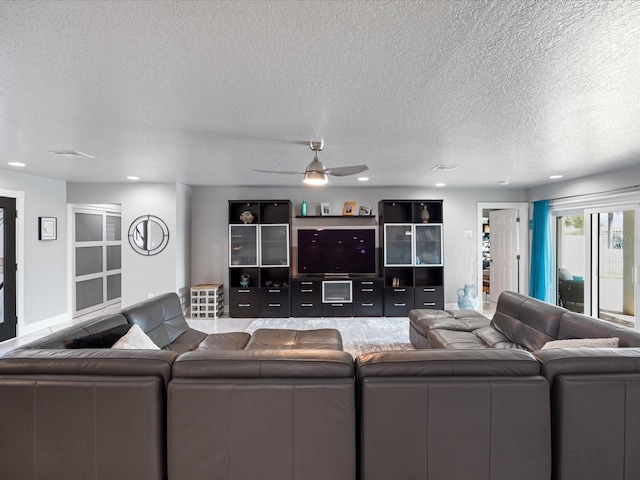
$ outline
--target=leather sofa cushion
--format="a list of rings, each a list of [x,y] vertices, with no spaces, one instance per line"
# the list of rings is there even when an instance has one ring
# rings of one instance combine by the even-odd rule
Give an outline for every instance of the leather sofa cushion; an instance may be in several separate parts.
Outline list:
[[[640,348],[623,348],[619,349],[597,348],[578,348],[576,349],[556,349],[542,350],[535,352],[535,356],[541,364],[543,376],[552,384],[557,375],[587,375],[640,373]]]
[[[558,339],[562,340],[580,338],[594,338],[619,337],[619,347],[640,347],[640,332],[632,329],[623,327],[607,322],[576,313],[570,312],[566,312],[561,317],[558,335]]]
[[[251,338],[251,334],[244,332],[233,332],[229,333],[210,334],[198,345],[197,350],[243,350]]]
[[[546,342],[557,339],[561,316],[567,311],[563,308],[512,292],[502,292],[499,297],[496,311],[490,325],[507,337],[510,341],[520,345],[531,351],[539,350]]]
[[[505,348],[522,349],[523,347],[513,342],[496,330],[490,326],[486,326],[486,327],[474,330],[473,334],[482,340],[488,347],[501,349]]]
[[[353,360],[350,354],[346,352],[329,350],[248,350],[199,350],[182,354],[173,365],[172,378],[334,378],[338,377],[347,378],[353,378]]]
[[[531,376],[540,375],[540,365],[532,354],[523,350],[486,348],[482,350],[444,350],[440,349],[426,350],[388,351],[363,354],[356,358],[356,372],[359,380],[368,377],[417,377],[456,376]]]
[[[179,298],[176,293],[172,292],[154,297],[124,309],[122,311],[128,322],[134,324],[138,324],[145,333],[161,348],[163,348],[175,341],[181,335],[190,329],[183,315]]]
[[[131,376],[154,376],[161,377],[166,385],[170,381],[172,365],[178,355],[173,352],[158,350],[69,349],[19,349],[7,353],[0,362],[0,375],[19,375],[23,376],[34,375],[97,375],[126,377]]]
[[[171,343],[163,347],[163,349],[179,353],[183,353],[194,350],[199,347],[200,343],[204,341],[208,336],[206,333],[190,328],[183,333]]]
[[[471,310],[457,310],[459,311],[447,310],[414,309],[409,312],[409,320],[411,325],[420,333],[426,337],[430,330],[441,329],[469,332],[482,327],[488,326],[491,321],[479,313]]]
[[[343,349],[342,339],[339,331],[335,329],[299,330],[275,329],[257,329],[251,336],[251,338],[246,346],[246,350],[261,349],[324,349],[342,351]]]
[[[130,323],[129,324],[119,325],[100,332],[76,338],[66,347],[72,349],[87,348],[110,348],[121,338],[127,333],[131,327]]]
[[[75,339],[102,332],[111,328],[123,325],[127,325],[127,320],[122,314],[118,313],[101,316],[69,327],[25,345],[21,349],[66,349],[72,344]]]
[[[475,335],[471,332],[440,329],[435,329],[428,332],[428,337],[431,347],[431,348],[444,349],[484,349],[489,347],[483,340]]]

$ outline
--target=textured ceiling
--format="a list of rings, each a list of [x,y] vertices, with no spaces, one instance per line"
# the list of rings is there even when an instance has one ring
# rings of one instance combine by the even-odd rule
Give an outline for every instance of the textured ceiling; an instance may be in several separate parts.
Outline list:
[[[302,176],[255,173],[251,169],[303,170],[313,157],[307,142],[323,139],[326,145],[319,158],[329,167],[368,163],[370,182],[362,185],[353,177],[333,178],[333,186],[414,186],[444,182],[450,187],[495,186],[498,180],[509,180],[510,186],[525,187],[546,183],[551,173],[573,178],[640,162],[640,1],[557,1],[410,1],[248,1],[184,2],[164,1],[0,2],[0,176],[10,160],[27,163],[24,172],[74,182],[122,182],[128,174],[149,182],[178,182],[193,185],[300,186]],[[96,159],[65,159],[48,151],[72,148],[93,155]],[[433,165],[461,165],[456,171],[431,171]]]

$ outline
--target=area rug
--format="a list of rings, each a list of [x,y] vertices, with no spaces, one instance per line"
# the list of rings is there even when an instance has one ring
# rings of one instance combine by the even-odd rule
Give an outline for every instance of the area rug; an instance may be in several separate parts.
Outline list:
[[[339,330],[342,336],[344,350],[350,353],[354,358],[361,354],[386,350],[414,350],[409,339],[409,320],[405,317],[389,317],[367,318],[362,317],[344,318],[326,318],[264,318],[255,320],[244,330],[250,333],[262,328],[292,329],[305,330],[332,328]]]

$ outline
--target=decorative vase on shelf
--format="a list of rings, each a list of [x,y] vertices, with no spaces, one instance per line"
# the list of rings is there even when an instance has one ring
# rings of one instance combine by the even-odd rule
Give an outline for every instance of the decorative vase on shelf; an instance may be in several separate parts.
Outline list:
[[[460,288],[457,292],[458,296],[458,307],[462,310],[477,310],[479,305],[479,301],[477,293],[477,287],[474,285],[465,284],[464,288]]]
[[[430,218],[430,213],[429,213],[427,205],[423,205],[423,209],[421,213],[422,224],[423,223],[428,223]]]
[[[307,216],[307,204],[305,200],[303,198],[301,205],[301,216]]]

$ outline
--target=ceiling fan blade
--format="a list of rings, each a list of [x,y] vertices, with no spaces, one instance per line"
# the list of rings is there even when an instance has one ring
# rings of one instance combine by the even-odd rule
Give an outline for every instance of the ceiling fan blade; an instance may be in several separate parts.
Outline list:
[[[355,165],[353,166],[340,167],[332,168],[328,168],[324,170],[324,173],[335,176],[347,176],[357,174],[368,170],[368,165]]]
[[[253,169],[250,171],[266,173],[285,174],[289,174],[304,175],[305,172],[291,171],[279,171],[265,170]]]

